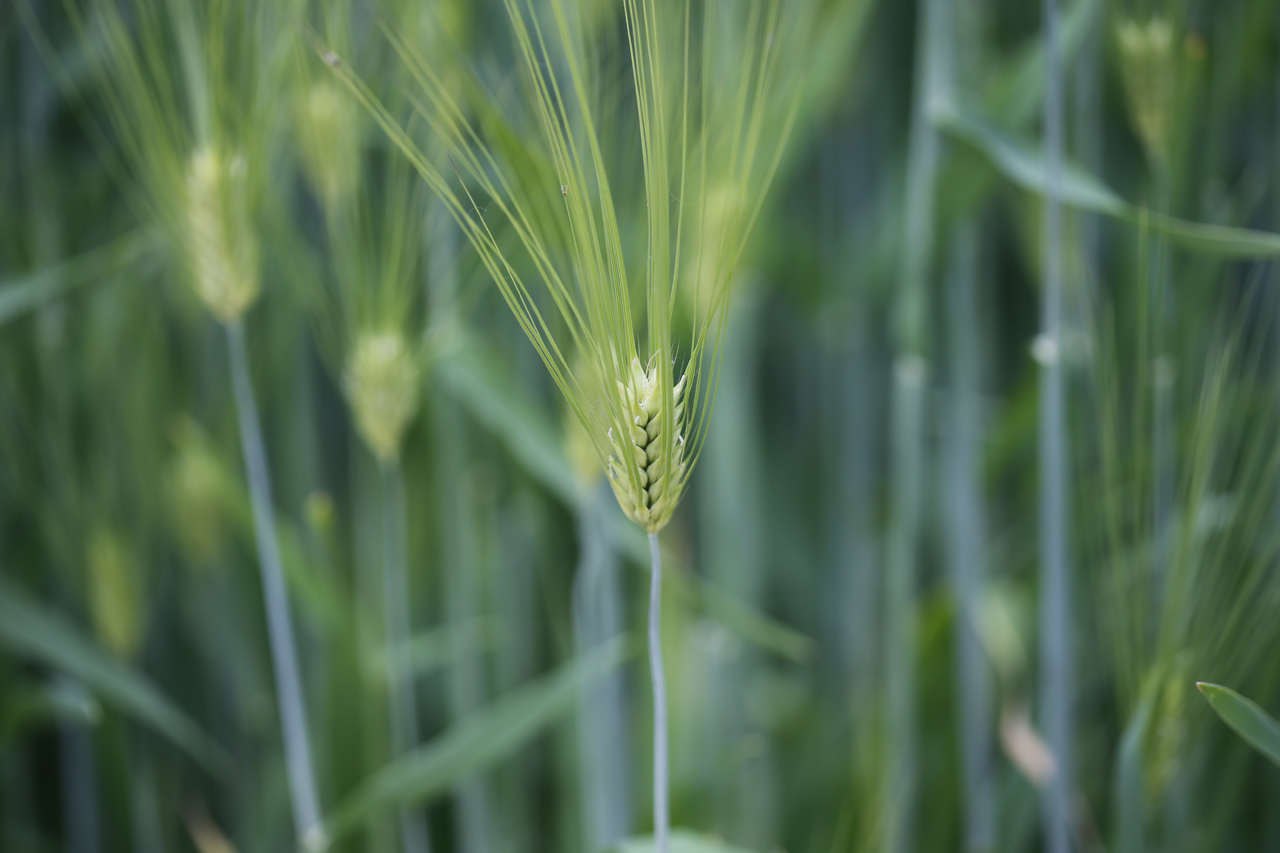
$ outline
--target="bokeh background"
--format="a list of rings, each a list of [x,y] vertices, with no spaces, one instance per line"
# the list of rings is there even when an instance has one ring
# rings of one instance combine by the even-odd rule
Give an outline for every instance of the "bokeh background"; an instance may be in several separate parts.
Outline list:
[[[797,104],[794,130],[734,281],[709,441],[682,505],[662,535],[674,825],[699,834],[689,848],[770,851],[1280,851],[1280,772],[1216,718],[1195,682],[1225,683],[1273,712],[1280,708],[1280,347],[1280,300],[1280,4],[1273,0],[785,0],[780,107]],[[241,324],[263,436],[320,810],[340,851],[597,851],[651,831],[651,696],[643,646],[649,559],[642,532],[623,517],[557,391],[467,243],[320,56],[339,40],[356,73],[402,108],[414,90],[384,30],[389,8],[429,10],[424,52],[518,102],[508,13],[497,0],[273,4],[235,0],[11,0],[0,6],[0,850],[276,852],[297,846],[248,479],[223,327],[200,300],[172,226],[195,124],[193,54],[224,58],[214,112],[252,144],[254,258],[262,290]],[[367,323],[391,324],[408,348],[394,467],[354,416],[347,359]],[[578,0],[567,5],[612,81],[619,115],[631,110],[621,2]],[[415,743],[397,742],[395,684],[412,696]],[[387,542],[403,542],[404,591],[386,593]],[[121,75],[121,43],[143,45],[151,76]],[[144,118],[132,96],[150,85],[157,114]],[[749,14],[746,1],[719,4],[730,19]],[[406,814],[428,833],[409,844]],[[1066,163],[1044,155],[1059,139]]]

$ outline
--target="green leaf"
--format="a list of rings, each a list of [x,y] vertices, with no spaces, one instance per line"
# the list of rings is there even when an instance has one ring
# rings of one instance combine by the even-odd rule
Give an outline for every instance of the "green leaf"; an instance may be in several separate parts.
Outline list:
[[[9,279],[0,283],[0,325],[50,302],[70,290],[93,281],[99,280],[121,269],[126,268],[160,247],[160,235],[153,229],[139,229],[98,248],[61,263],[30,274]]]
[[[102,720],[102,709],[95,697],[79,682],[62,676],[47,683],[7,689],[0,718],[0,748],[30,728],[56,721],[65,721],[84,726],[97,726]]]
[[[1061,200],[1067,205],[1129,222],[1144,220],[1152,229],[1163,233],[1173,242],[1193,251],[1235,258],[1259,258],[1280,256],[1280,234],[1249,229],[1192,222],[1139,209],[1124,200],[1101,181],[1077,165],[1065,163],[1059,188]],[[943,105],[935,111],[934,120],[941,128],[972,145],[990,159],[994,166],[1012,182],[1027,191],[1044,196],[1048,186],[1043,150],[1039,145],[996,128],[975,115],[950,105]]]
[[[473,776],[517,752],[542,730],[575,707],[582,684],[618,665],[634,653],[621,638],[590,655],[567,663],[559,669],[509,693],[469,715],[441,735],[380,769],[334,810],[327,831],[333,840],[359,827],[364,821],[404,804],[423,801],[445,792],[459,781]]]
[[[230,758],[204,731],[174,705],[143,675],[113,657],[85,638],[59,615],[33,600],[8,581],[0,580],[0,643],[14,654],[42,662],[82,681],[122,711],[149,726],[189,754],[211,772],[224,775],[230,770]]]
[[[1019,139],[962,110],[956,109],[943,109],[935,116],[939,126],[953,135],[968,142],[988,157],[1001,173],[1016,185],[1028,191],[1043,195],[1047,188],[1043,150],[1033,142]],[[1065,164],[1060,188],[1062,201],[1071,206],[1119,218],[1126,218],[1130,212],[1128,204],[1100,181],[1072,164]]]
[[[1211,683],[1198,682],[1197,686],[1221,719],[1256,750],[1280,768],[1280,723],[1270,716],[1257,704],[1229,688]]]
[[[744,849],[730,845],[718,838],[677,829],[670,833],[670,853],[748,853]],[[616,853],[652,853],[656,850],[653,836],[639,836],[622,840],[613,848]]]

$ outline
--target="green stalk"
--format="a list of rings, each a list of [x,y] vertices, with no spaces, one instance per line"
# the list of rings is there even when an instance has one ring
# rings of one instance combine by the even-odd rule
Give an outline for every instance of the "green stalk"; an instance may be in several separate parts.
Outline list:
[[[1047,186],[1044,227],[1044,283],[1042,301],[1042,337],[1050,345],[1041,363],[1039,429],[1040,483],[1040,708],[1042,727],[1056,762],[1056,771],[1043,787],[1043,824],[1045,853],[1067,853],[1070,849],[1070,793],[1072,789],[1070,592],[1067,565],[1065,425],[1065,408],[1061,361],[1062,335],[1062,211],[1060,198],[1063,158],[1063,79],[1057,1],[1043,0],[1046,73],[1044,116]]]
[[[579,727],[582,795],[583,847],[587,850],[607,850],[629,834],[631,827],[628,784],[627,725],[621,672],[605,674],[582,687]],[[578,514],[580,556],[573,587],[573,627],[577,655],[584,657],[621,634],[621,614],[617,556],[610,538],[608,513],[616,499],[603,481],[582,502]]]
[[[381,465],[383,491],[384,621],[389,664],[388,683],[391,741],[393,757],[404,755],[419,743],[418,715],[411,668],[402,665],[399,656],[407,646],[410,635],[409,595],[405,549],[405,501],[402,469],[398,461],[388,461]],[[428,853],[430,847],[426,820],[422,812],[405,808],[400,811],[399,822],[404,853]]]
[[[476,529],[468,467],[468,443],[463,414],[444,388],[438,388],[439,393],[429,394],[435,440],[438,498],[441,509],[441,558],[446,580],[446,609],[450,624],[463,625],[477,617],[477,564],[472,537]],[[428,275],[428,312],[436,331],[448,329],[457,322],[457,275],[453,265],[457,254],[455,236],[444,205],[435,205],[428,215],[427,232],[429,266]],[[457,784],[454,806],[459,839],[454,848],[464,853],[484,853],[489,849],[492,826],[486,780],[475,778]],[[464,632],[458,641],[461,645],[449,674],[449,708],[452,718],[460,721],[484,702],[483,674],[473,632]]]
[[[978,631],[986,571],[986,520],[980,473],[983,430],[979,384],[981,371],[978,342],[989,339],[980,323],[975,290],[979,276],[979,234],[972,219],[960,226],[953,242],[948,285],[952,382],[947,450],[949,458],[948,506],[950,571],[958,606],[955,653],[956,683],[960,695],[958,720],[962,762],[965,850],[973,853],[995,849],[995,795],[993,780],[991,675]]]
[[[90,732],[79,722],[65,721],[58,725],[59,758],[61,785],[61,805],[65,819],[68,849],[90,853],[99,853],[102,849],[101,840],[102,830],[98,806],[97,775]],[[67,678],[65,689],[83,691],[83,686]]]
[[[945,94],[951,0],[924,0],[917,36],[916,59],[917,72],[908,156],[907,184],[897,317],[892,416],[893,508],[887,546],[886,614],[887,774],[883,797],[884,851],[901,853],[914,847],[911,829],[914,811],[916,762],[915,701],[915,592],[922,511],[924,436],[924,394],[928,371],[926,302],[934,240],[935,195],[940,144],[930,111]]]
[[[741,460],[765,457],[756,417],[757,405],[754,356],[759,350],[763,301],[756,288],[742,288],[742,282],[728,309],[716,398],[716,415],[710,422],[702,462],[704,473],[697,493],[701,560],[710,581],[734,600],[762,612],[766,577],[764,566],[765,512],[761,504],[767,494],[762,467],[741,464]],[[758,683],[764,666],[757,649],[746,644],[731,654],[711,654],[706,664],[713,675],[703,686],[705,727],[696,738],[696,752],[681,752],[674,773],[678,781],[682,765],[711,770],[756,731],[747,711],[744,685]],[[714,824],[717,834],[732,843],[753,851],[776,848],[777,795],[770,748],[763,745],[757,754],[736,764],[736,772],[714,773]]]
[[[272,656],[296,834],[301,843],[307,850],[322,850],[326,845],[314,780],[306,714],[288,601],[276,532],[265,449],[251,383],[242,324],[238,319],[226,324],[230,366],[247,478],[250,490]]]
[[[666,690],[660,636],[661,562],[658,538],[656,532],[648,535],[651,563],[651,574],[648,629],[648,638],[654,710],[653,804],[655,849],[658,853],[668,853],[669,820],[668,785],[668,748]]]

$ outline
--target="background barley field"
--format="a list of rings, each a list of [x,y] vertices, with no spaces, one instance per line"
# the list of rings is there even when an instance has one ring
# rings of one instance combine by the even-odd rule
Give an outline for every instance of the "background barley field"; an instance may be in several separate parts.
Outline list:
[[[1280,851],[1280,473],[1280,1],[1256,0],[8,0],[0,6],[0,851],[334,851],[500,853],[656,850],[666,803],[676,853]],[[655,705],[651,661],[665,664],[665,701]]]

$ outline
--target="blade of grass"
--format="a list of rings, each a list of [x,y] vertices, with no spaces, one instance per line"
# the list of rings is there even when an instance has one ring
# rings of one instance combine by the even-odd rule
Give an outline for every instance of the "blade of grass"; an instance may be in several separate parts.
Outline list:
[[[971,144],[986,156],[1011,182],[1025,190],[1041,195],[1046,194],[1048,185],[1044,150],[1038,145],[995,127],[974,114],[964,110],[945,106],[934,110],[934,121],[952,135]],[[1165,234],[1175,243],[1190,250],[1231,258],[1263,258],[1280,256],[1280,234],[1230,226],[1192,222],[1170,216],[1147,213],[1152,228]],[[1063,204],[1079,209],[1103,214],[1118,220],[1137,223],[1144,212],[1123,199],[1098,179],[1083,169],[1064,161],[1061,165],[1060,199]]]
[[[83,636],[61,616],[38,603],[10,581],[0,579],[0,642],[12,652],[56,668],[84,683],[128,715],[149,726],[191,756],[205,768],[219,776],[227,776],[231,771],[230,758],[200,727],[174,705],[143,675],[111,656]]]
[[[1280,724],[1253,701],[1229,688],[1211,683],[1198,682],[1197,686],[1219,717],[1250,745],[1274,764],[1280,768]]]
[[[445,793],[461,781],[470,778],[519,750],[541,731],[574,707],[582,684],[622,663],[633,653],[621,639],[586,658],[565,663],[561,668],[476,710],[441,735],[381,769],[363,783],[333,810],[327,829],[333,839],[342,838],[372,816],[411,803],[421,803]]]
[[[155,229],[141,228],[76,257],[30,274],[16,277],[0,282],[0,326],[48,303],[67,292],[92,282],[99,281],[122,269],[130,267],[155,253],[161,247],[162,235]]]

